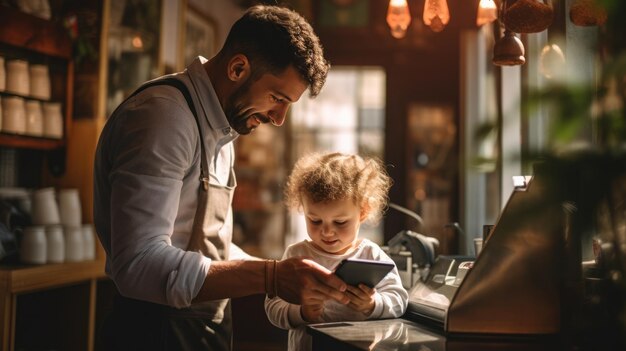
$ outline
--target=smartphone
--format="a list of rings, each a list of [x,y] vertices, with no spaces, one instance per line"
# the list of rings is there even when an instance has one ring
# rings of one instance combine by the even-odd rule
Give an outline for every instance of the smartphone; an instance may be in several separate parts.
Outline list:
[[[356,286],[361,283],[366,285],[371,288],[375,287],[395,266],[393,262],[379,261],[360,259],[344,259],[337,267],[335,270],[336,275],[349,285]]]

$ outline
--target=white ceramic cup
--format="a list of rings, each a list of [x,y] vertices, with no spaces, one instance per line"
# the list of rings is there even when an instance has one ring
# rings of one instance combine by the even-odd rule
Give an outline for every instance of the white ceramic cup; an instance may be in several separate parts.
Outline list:
[[[4,57],[0,56],[0,91],[4,91],[6,88],[6,77],[5,62]]]
[[[47,263],[60,263],[64,262],[65,258],[65,241],[63,229],[62,225],[52,225],[45,228],[47,244]]]
[[[22,239],[20,245],[20,258],[21,262],[29,264],[45,264],[47,259],[47,244],[45,231],[43,226],[31,226],[24,229],[22,233]]]
[[[35,225],[47,225],[60,224],[60,218],[58,206],[55,197],[55,190],[51,187],[39,189],[34,191],[32,197],[32,220]]]
[[[82,225],[83,241],[83,260],[94,260],[96,255],[95,236],[94,232],[93,225],[89,224]]]
[[[30,81],[29,74],[28,61],[16,59],[7,61],[6,66],[6,90],[13,93],[28,96],[30,92]]]
[[[57,197],[58,197],[59,211],[61,224],[65,226],[76,227],[80,226],[82,223],[82,218],[80,198],[78,189],[72,188],[65,189],[59,189]]]
[[[34,136],[43,136],[43,114],[40,101],[31,100],[27,100],[25,104],[26,110],[26,134]]]
[[[22,134],[26,133],[26,116],[25,103],[23,98],[15,96],[7,96],[2,99],[3,116],[2,121],[2,130],[9,133]]]
[[[48,100],[51,96],[51,92],[49,72],[47,65],[38,64],[34,64],[29,67],[30,87],[30,96],[42,99]]]
[[[63,137],[63,116],[61,110],[61,104],[56,102],[47,102],[43,104],[44,120],[44,129],[43,133],[45,137],[55,138],[59,139]]]
[[[78,262],[84,260],[84,250],[83,235],[83,231],[81,226],[64,226],[65,250],[65,262]]]

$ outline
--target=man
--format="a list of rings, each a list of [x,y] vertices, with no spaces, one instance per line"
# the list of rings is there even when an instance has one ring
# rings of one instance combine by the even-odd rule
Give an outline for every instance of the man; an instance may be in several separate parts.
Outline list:
[[[235,189],[233,140],[240,134],[248,134],[262,124],[282,125],[288,108],[308,89],[312,98],[318,94],[325,81],[329,65],[325,59],[317,37],[308,23],[295,12],[275,6],[258,6],[249,9],[233,26],[221,51],[209,61],[199,56],[184,72],[149,81],[119,106],[109,119],[100,137],[96,153],[94,201],[95,225],[107,255],[106,270],[120,292],[102,330],[103,347],[112,350],[140,349],[159,350],[230,350],[232,342],[229,298],[261,293],[278,296],[293,303],[307,303],[332,299],[347,304],[346,285],[329,271],[309,260],[297,258],[280,261],[254,260],[231,242],[232,226],[232,194]]]

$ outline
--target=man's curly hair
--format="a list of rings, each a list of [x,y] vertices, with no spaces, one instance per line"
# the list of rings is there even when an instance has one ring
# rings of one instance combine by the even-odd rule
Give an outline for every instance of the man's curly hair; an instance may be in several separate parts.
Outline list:
[[[381,162],[377,159],[333,152],[335,153],[315,153],[304,156],[297,161],[288,179],[285,191],[285,201],[288,208],[302,210],[303,198],[306,196],[316,203],[341,200],[348,198],[353,200],[355,204],[368,212],[367,220],[372,223],[376,223],[381,217],[386,207],[388,200],[388,192],[392,182]]]
[[[253,70],[253,78],[258,79],[263,74],[268,72],[274,74],[282,73],[288,66],[293,65],[300,74],[303,80],[308,84],[310,97],[314,97],[318,95],[325,82],[330,65],[324,57],[322,48],[319,39],[308,22],[298,13],[284,7],[274,6],[257,5],[249,8],[243,16],[233,25],[219,54],[224,59],[239,53],[246,55],[251,63]]]

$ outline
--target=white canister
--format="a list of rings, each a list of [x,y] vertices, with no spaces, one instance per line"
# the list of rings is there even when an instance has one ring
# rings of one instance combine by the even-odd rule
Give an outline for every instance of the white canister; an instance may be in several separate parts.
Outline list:
[[[48,100],[51,96],[51,92],[49,70],[47,65],[39,64],[32,64],[29,69],[30,84],[30,96],[42,99]]]
[[[35,225],[47,225],[60,224],[60,218],[58,206],[55,197],[55,190],[51,187],[35,190],[32,195],[32,220]]]
[[[7,96],[2,99],[3,116],[2,121],[2,130],[9,133],[22,134],[26,133],[26,118],[25,103],[23,98],[15,96]]]
[[[40,101],[31,100],[27,100],[25,104],[26,116],[26,134],[34,136],[43,136],[43,114]]]
[[[80,226],[82,223],[82,218],[80,198],[78,189],[72,188],[65,189],[60,189],[58,192],[58,197],[59,211],[61,223],[65,226],[76,227]]]
[[[52,225],[45,228],[47,244],[47,263],[60,263],[64,262],[65,258],[65,241],[63,229],[62,225]]]
[[[64,227],[65,249],[65,262],[78,262],[84,260],[84,250],[83,235],[83,231],[81,226],[75,227],[74,226],[68,227]]]
[[[83,256],[84,260],[94,260],[96,257],[96,247],[95,236],[94,232],[93,225],[89,224],[82,225],[83,239]]]
[[[0,56],[0,91],[4,91],[6,88],[6,77],[5,62],[4,57]]]
[[[43,226],[31,226],[24,229],[22,233],[22,239],[20,245],[20,258],[21,262],[31,264],[45,264],[47,257],[47,244],[45,231]]]
[[[44,120],[44,129],[43,133],[45,137],[55,138],[59,139],[63,137],[63,118],[61,110],[61,104],[57,102],[47,102],[43,104]]]
[[[16,59],[7,61],[6,66],[6,91],[26,96],[30,94],[30,81],[29,74],[28,61]]]

